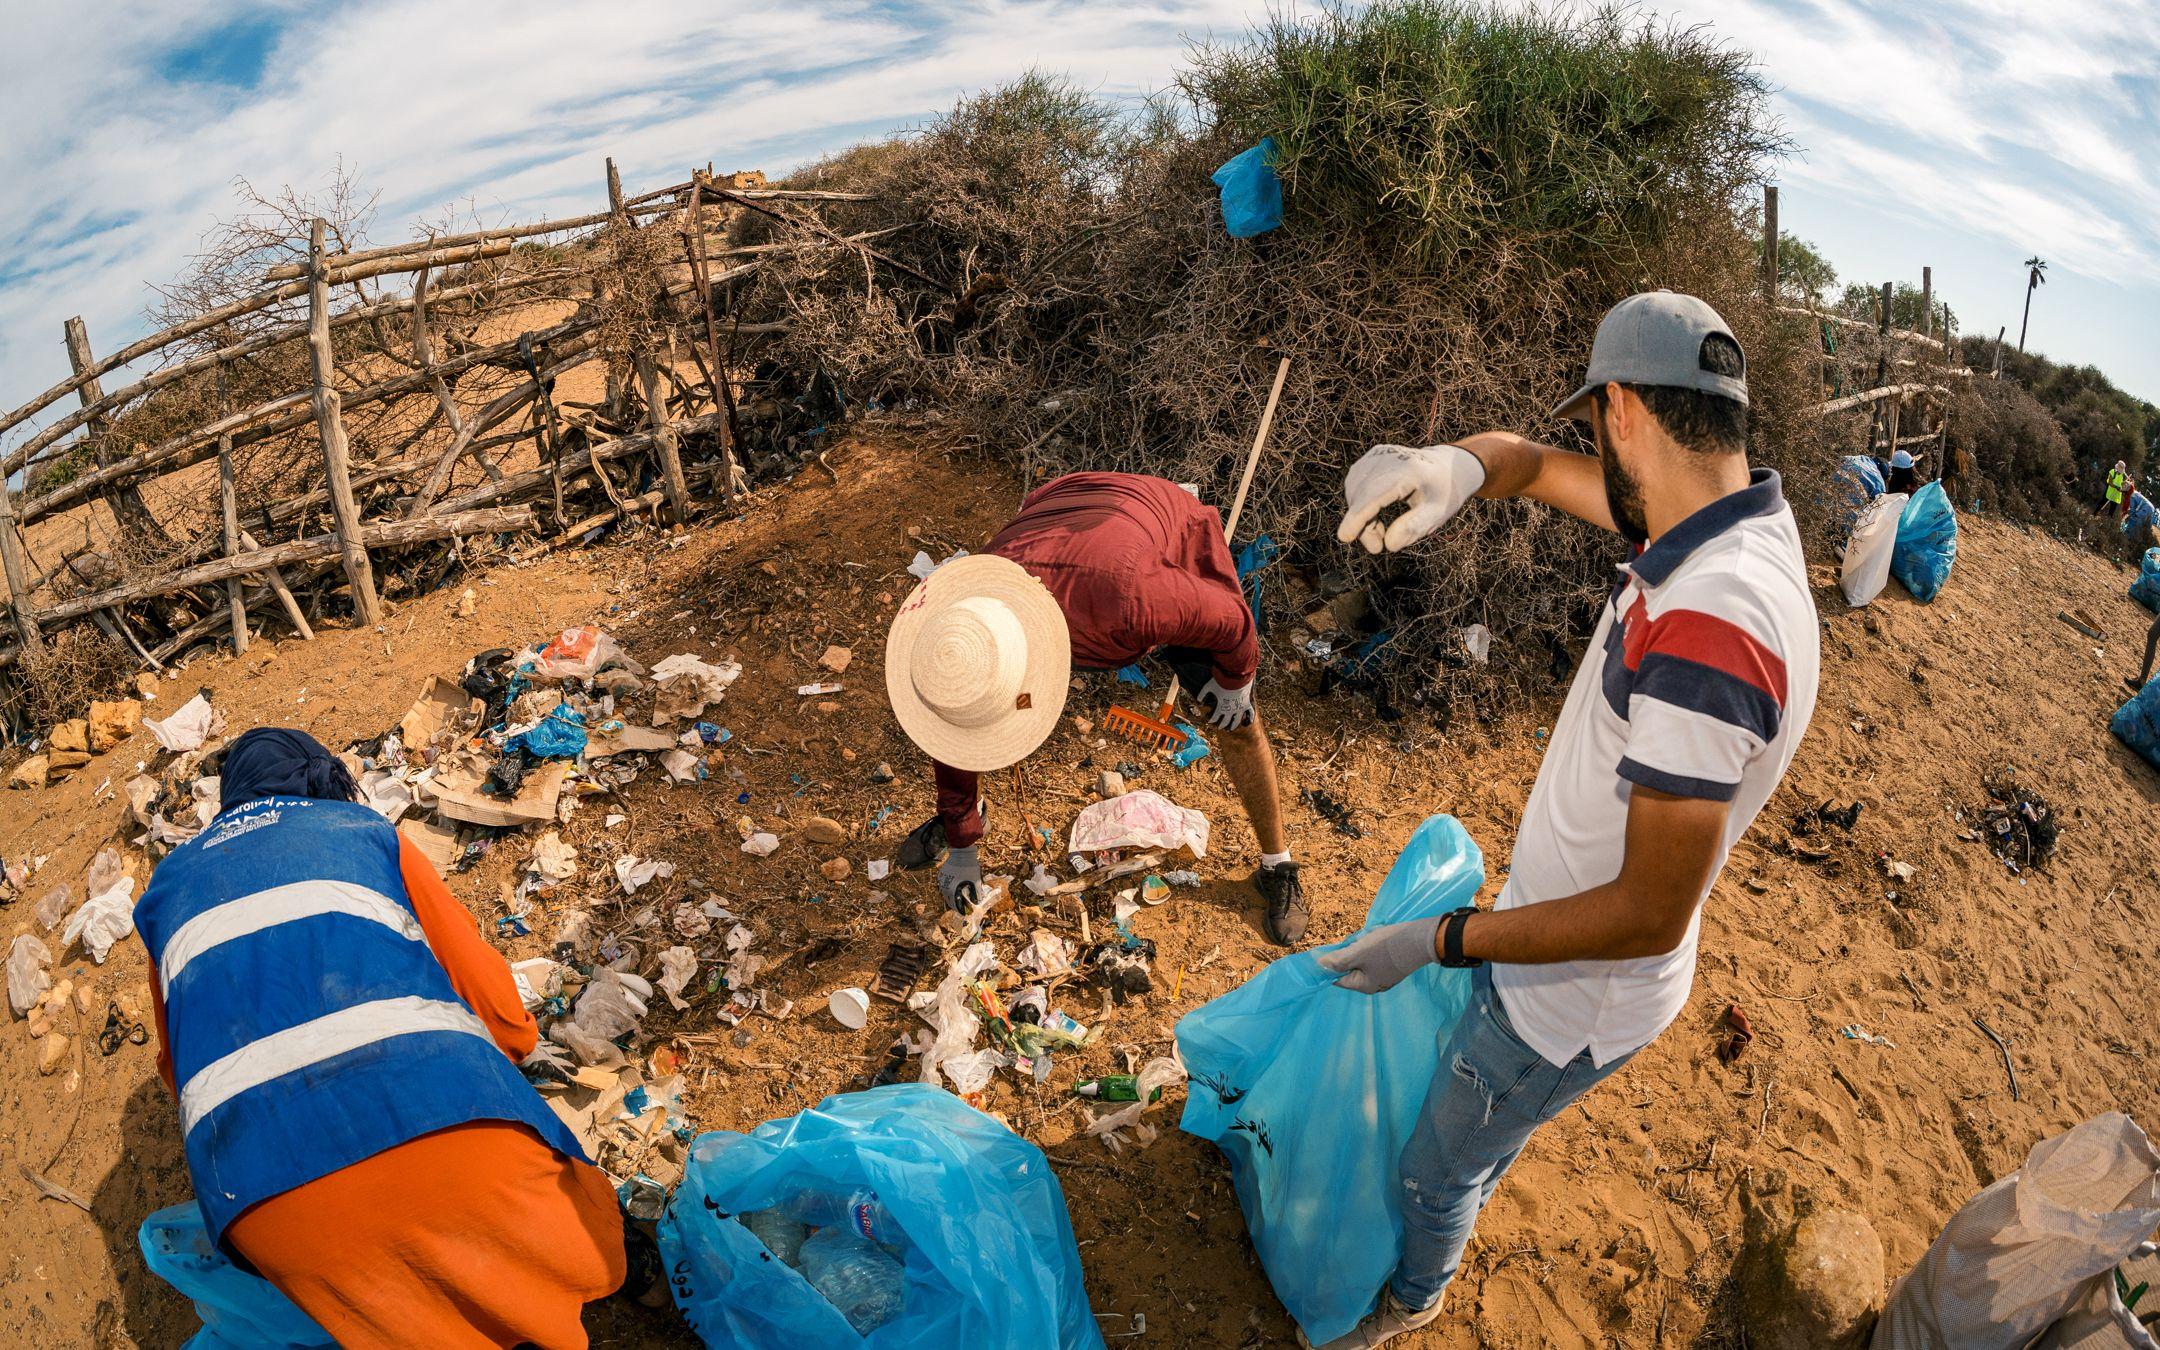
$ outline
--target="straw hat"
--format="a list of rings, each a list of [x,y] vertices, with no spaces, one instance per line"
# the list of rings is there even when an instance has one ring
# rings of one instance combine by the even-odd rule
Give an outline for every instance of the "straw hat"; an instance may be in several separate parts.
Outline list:
[[[1072,664],[1067,623],[1053,595],[1018,564],[996,555],[971,555],[947,562],[912,591],[893,621],[886,646],[886,686],[893,711],[907,737],[936,760],[964,771],[985,772],[1017,763],[1038,747],[1056,724],[1067,694]]]

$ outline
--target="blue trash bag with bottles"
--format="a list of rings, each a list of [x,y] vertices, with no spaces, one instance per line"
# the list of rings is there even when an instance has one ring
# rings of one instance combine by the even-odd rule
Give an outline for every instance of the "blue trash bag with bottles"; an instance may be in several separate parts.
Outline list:
[[[1216,1143],[1227,1156],[1252,1243],[1284,1307],[1315,1345],[1345,1334],[1368,1312],[1400,1257],[1402,1227],[1397,1166],[1439,1066],[1443,1045],[1471,995],[1470,971],[1429,965],[1378,996],[1338,988],[1317,959],[1339,943],[1282,957],[1242,985],[1181,1018],[1174,1031],[1190,1078],[1181,1128]],[[1482,854],[1457,820],[1436,815],[1420,826],[1391,867],[1360,931],[1470,905],[1484,881]]]
[[[2110,732],[2160,770],[2160,676],[2149,681],[2114,713],[2110,722]]]
[[[143,1222],[137,1238],[148,1269],[193,1303],[204,1327],[182,1345],[184,1350],[335,1350],[335,1339],[267,1280],[234,1266],[212,1243],[198,1205],[191,1200],[153,1213]]]
[[[2132,581],[2128,593],[2130,598],[2149,609],[2160,611],[2160,546],[2146,550],[2142,557],[2139,575]]]
[[[674,1301],[706,1346],[766,1350],[862,1346],[869,1350],[940,1350],[957,1345],[994,1350],[1102,1350],[1060,1184],[1040,1149],[942,1089],[915,1082],[835,1095],[792,1117],[766,1122],[748,1133],[713,1131],[693,1140],[685,1174],[658,1223],[658,1241]]]
[[[1918,601],[1931,602],[1941,589],[1954,564],[1957,546],[1957,524],[1954,509],[1939,481],[1926,484],[1913,493],[1901,512],[1892,559],[1892,573]]]

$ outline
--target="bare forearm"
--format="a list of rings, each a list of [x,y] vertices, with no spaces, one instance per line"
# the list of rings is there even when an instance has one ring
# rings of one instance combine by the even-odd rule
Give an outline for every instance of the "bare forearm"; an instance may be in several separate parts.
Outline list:
[[[1511,432],[1496,431],[1476,434],[1455,443],[1478,458],[1487,476],[1475,496],[1491,499],[1526,498],[1567,512],[1601,528],[1614,528],[1606,497],[1602,464],[1595,456],[1585,455],[1536,442]]]
[[[1533,965],[1578,960],[1617,960],[1661,955],[1674,949],[1684,936],[1693,905],[1675,914],[1679,906],[1645,904],[1616,881],[1559,899],[1474,915],[1463,924],[1463,954],[1495,963]]]

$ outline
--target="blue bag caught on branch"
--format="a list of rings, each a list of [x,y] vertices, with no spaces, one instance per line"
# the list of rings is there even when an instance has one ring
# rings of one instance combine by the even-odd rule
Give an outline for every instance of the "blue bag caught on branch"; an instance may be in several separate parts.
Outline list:
[[[1225,226],[1231,237],[1244,239],[1272,230],[1282,225],[1284,214],[1282,187],[1273,167],[1277,158],[1277,143],[1270,137],[1226,162],[1210,178],[1218,186]]]
[[[917,1083],[835,1095],[793,1117],[767,1122],[749,1133],[711,1132],[693,1142],[685,1175],[659,1222],[658,1236],[671,1294],[706,1346],[745,1350],[820,1350],[861,1345],[869,1350],[1105,1350],[1084,1289],[1079,1256],[1060,1186],[1040,1149],[941,1089]]]
[[[1181,1127],[1216,1143],[1228,1156],[1238,1198],[1257,1253],[1287,1311],[1316,1345],[1348,1332],[1368,1310],[1401,1256],[1398,1162],[1439,1065],[1443,1032],[1455,1024],[1471,993],[1470,972],[1429,965],[1377,997],[1338,988],[1317,958],[1341,943],[1284,956],[1242,985],[1182,1018],[1175,1027],[1179,1050],[1191,1075]],[[1364,929],[1440,913],[1471,903],[1485,879],[1480,851],[1455,818],[1436,815],[1422,824],[1396,860],[1369,910]]]
[[[2139,576],[2132,581],[2128,593],[2130,598],[2149,609],[2160,611],[2160,547],[2147,549],[2142,558]]]
[[[193,1303],[204,1327],[182,1345],[185,1350],[334,1350],[335,1340],[272,1284],[235,1266],[212,1244],[199,1207],[193,1200],[152,1213],[139,1229],[139,1243],[147,1268]]]
[[[1901,513],[1891,567],[1893,576],[1921,603],[1932,601],[1949,575],[1956,557],[1957,531],[1955,512],[1940,482],[1929,482],[1914,493]]]

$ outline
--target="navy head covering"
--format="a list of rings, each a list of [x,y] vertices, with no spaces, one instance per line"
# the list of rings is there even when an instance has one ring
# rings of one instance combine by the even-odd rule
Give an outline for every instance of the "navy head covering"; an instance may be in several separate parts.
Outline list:
[[[296,729],[256,728],[243,733],[225,750],[220,779],[220,799],[226,806],[273,796],[304,797],[351,802],[357,798],[356,784],[346,766],[313,737]]]

